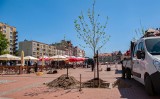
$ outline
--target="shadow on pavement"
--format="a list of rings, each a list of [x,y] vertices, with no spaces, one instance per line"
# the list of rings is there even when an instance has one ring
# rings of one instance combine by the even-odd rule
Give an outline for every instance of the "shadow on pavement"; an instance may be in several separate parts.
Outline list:
[[[143,85],[137,81],[133,79],[130,80],[126,79],[122,79],[123,81],[129,85],[131,85],[131,87],[126,88],[118,87],[119,91],[121,95],[121,98],[134,99],[160,99],[160,95],[153,96],[149,96],[145,91],[144,85]]]
[[[122,70],[115,70],[115,74],[122,74]]]

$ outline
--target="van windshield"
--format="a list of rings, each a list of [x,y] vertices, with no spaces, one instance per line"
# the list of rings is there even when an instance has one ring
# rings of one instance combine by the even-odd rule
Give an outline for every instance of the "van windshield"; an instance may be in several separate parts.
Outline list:
[[[146,39],[145,41],[146,47],[149,53],[153,55],[160,55],[160,38],[155,38],[157,39]]]

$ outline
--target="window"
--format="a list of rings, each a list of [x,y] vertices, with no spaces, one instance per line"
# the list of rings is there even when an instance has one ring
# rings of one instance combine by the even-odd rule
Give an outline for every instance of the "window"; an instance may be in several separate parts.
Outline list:
[[[11,39],[14,37],[10,36],[10,40]]]
[[[10,27],[10,30],[13,31],[13,29],[14,28]]]
[[[4,24],[3,28],[6,29],[6,26]]]
[[[154,39],[149,39],[145,40],[145,44],[147,49],[150,54],[155,55],[160,55],[160,39],[158,38]]]
[[[3,33],[6,33],[6,30],[3,30]]]
[[[35,48],[32,50],[37,51],[37,49]]]
[[[36,55],[36,52],[33,52],[33,55]]]
[[[40,56],[42,56],[42,53],[40,53]]]
[[[33,43],[33,46],[36,46],[36,43]]]
[[[140,42],[138,46],[138,48],[140,51],[144,51],[144,46],[142,42]]]
[[[136,46],[135,44],[134,53],[133,57],[136,57],[136,53],[138,49],[138,43]]]

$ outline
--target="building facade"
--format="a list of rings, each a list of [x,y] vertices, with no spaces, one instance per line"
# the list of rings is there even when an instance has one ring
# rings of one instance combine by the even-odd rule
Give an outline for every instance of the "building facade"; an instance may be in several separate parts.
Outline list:
[[[37,57],[38,58],[42,56],[42,54],[46,56],[53,56],[59,53],[56,53],[61,51],[57,51],[55,46],[54,46],[47,44],[31,40],[32,41],[25,40],[21,42],[19,42],[19,55],[23,49],[24,53],[25,56],[30,56]]]
[[[27,56],[31,56],[36,57],[38,58],[42,56],[42,54],[46,56],[64,55],[72,56],[83,57],[85,56],[85,51],[80,49],[81,48],[75,47],[73,47],[72,43],[70,41],[66,41],[65,44],[63,39],[60,43],[51,44],[47,44],[31,40],[32,41],[25,40],[21,42],[19,42],[19,55],[20,55],[22,50],[24,51],[24,55]]]
[[[72,42],[71,41],[62,40],[60,41],[62,42],[58,43],[51,44],[57,48],[55,49],[58,49],[64,51],[65,54],[61,54],[64,55],[72,56],[81,57],[85,57],[85,51],[81,49],[77,46],[73,46]]]
[[[9,44],[7,49],[6,50],[11,54],[15,55],[17,52],[17,48],[18,42],[17,44],[18,40],[18,32],[16,31],[16,27],[11,26],[7,24],[3,23],[0,22],[0,31],[5,35],[8,40]]]
[[[121,51],[114,51],[116,52],[108,53],[101,53],[98,55],[99,59],[99,62],[120,62],[121,60],[122,55]]]
[[[77,46],[75,46],[73,51],[73,55],[77,57],[85,57],[85,51],[81,49]]]

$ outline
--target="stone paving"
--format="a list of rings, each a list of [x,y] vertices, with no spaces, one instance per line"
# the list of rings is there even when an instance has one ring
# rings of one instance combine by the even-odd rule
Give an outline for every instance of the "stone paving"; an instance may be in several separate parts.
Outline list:
[[[61,69],[63,70],[58,70],[58,74],[46,74],[46,72],[43,73],[45,74],[41,76],[37,76],[35,73],[18,75],[6,75],[0,76],[0,99],[29,99],[27,98],[34,99],[136,99],[160,99],[160,96],[148,96],[146,93],[143,85],[133,79],[129,80],[125,79],[124,81],[132,86],[128,88],[118,88],[120,87],[112,88],[113,87],[107,88],[82,88],[82,91],[79,91],[79,89],[67,89],[69,90],[57,89],[53,88],[51,89],[45,86],[43,83],[49,82],[55,79],[61,75],[66,73],[66,69]],[[118,68],[117,72],[116,69],[114,65],[111,67],[111,71],[106,71],[106,66],[104,65],[99,67],[102,68],[100,72],[100,78],[112,84],[119,78],[121,77],[121,67],[119,64]],[[92,73],[90,68],[81,68],[71,69],[70,67],[69,71],[69,75],[74,76],[78,81],[81,73],[82,77],[82,82],[84,82],[93,78],[94,74],[94,73],[93,71]]]

